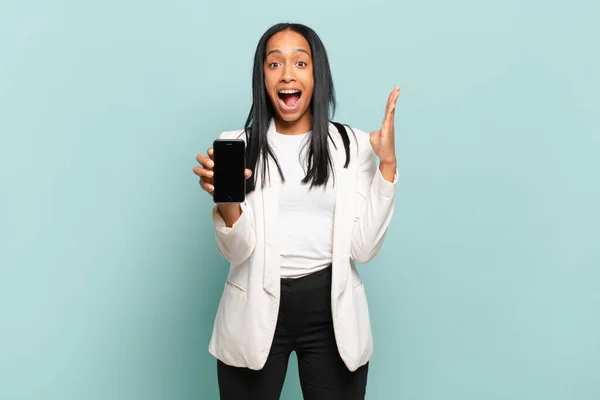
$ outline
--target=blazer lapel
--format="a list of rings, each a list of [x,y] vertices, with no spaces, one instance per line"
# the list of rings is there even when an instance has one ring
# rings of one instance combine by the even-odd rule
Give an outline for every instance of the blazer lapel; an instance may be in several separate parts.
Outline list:
[[[276,165],[273,160],[269,157],[269,173],[266,177],[267,181],[265,187],[262,191],[263,214],[265,231],[265,256],[263,280],[263,286],[265,290],[275,297],[279,297],[280,267],[280,253],[278,243],[278,223],[279,193],[280,179]],[[274,138],[276,129],[274,120],[272,118],[267,133],[267,137],[271,146],[274,146]]]
[[[351,154],[349,166],[345,169],[346,154],[340,134],[335,126],[330,123],[329,132],[336,146],[331,146],[331,153],[335,156],[334,161],[336,197],[335,204],[333,234],[332,297],[335,299],[343,292],[348,276],[347,260],[349,249],[348,243],[352,236],[353,220],[353,206],[355,187],[355,167],[356,163],[355,154]],[[348,135],[351,143],[350,148],[351,153],[355,147],[352,145],[353,141],[352,132],[347,128]]]

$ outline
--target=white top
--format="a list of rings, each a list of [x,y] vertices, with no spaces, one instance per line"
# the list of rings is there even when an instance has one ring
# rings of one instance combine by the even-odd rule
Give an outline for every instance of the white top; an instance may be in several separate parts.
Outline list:
[[[310,183],[304,184],[300,181],[306,176],[308,147],[310,143],[310,133],[292,135],[276,133],[274,151],[283,173],[285,180],[280,187],[278,225],[280,253],[281,277],[286,278],[297,278],[322,269],[331,264],[332,258],[335,195],[332,178],[325,187],[321,186],[310,188]]]

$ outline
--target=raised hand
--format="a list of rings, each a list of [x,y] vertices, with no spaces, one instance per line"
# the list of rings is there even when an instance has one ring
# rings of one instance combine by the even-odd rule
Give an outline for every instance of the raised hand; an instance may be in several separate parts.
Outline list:
[[[389,95],[381,128],[379,130],[371,132],[370,137],[370,142],[373,149],[379,158],[381,163],[385,165],[393,165],[395,170],[396,159],[395,148],[395,143],[394,120],[396,103],[400,93],[400,87],[395,87]]]

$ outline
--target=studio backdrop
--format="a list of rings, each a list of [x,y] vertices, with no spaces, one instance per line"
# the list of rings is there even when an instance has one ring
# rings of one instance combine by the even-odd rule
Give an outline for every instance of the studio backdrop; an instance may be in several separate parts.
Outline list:
[[[394,219],[382,250],[372,264],[359,266],[369,300],[375,344],[367,391],[368,399],[457,400],[596,400],[600,398],[600,94],[599,3],[592,1],[322,1],[145,1],[0,0],[0,400],[168,400],[217,399],[216,362],[206,350],[228,266],[216,250],[210,214],[213,204],[192,172],[196,159],[222,131],[242,128],[251,104],[252,57],[261,33],[277,22],[301,22],[315,29],[328,49],[339,106],[333,119],[370,132],[381,125],[387,96],[395,85],[402,86],[396,116],[399,179]],[[301,399],[296,363],[292,357],[282,399]]]

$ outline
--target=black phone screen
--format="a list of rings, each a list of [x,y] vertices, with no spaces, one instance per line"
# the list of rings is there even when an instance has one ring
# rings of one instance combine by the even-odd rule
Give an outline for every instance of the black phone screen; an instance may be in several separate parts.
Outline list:
[[[244,174],[245,168],[245,142],[240,139],[227,140],[219,139],[214,141],[213,146],[214,153],[213,182],[214,189],[213,196],[214,203],[242,203],[245,198],[245,178]]]

